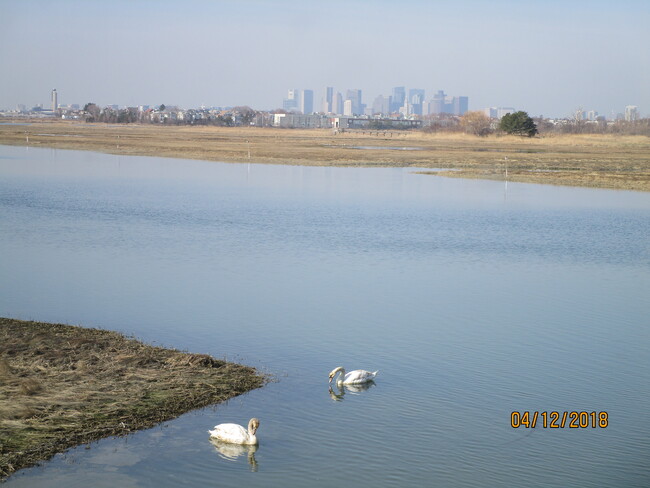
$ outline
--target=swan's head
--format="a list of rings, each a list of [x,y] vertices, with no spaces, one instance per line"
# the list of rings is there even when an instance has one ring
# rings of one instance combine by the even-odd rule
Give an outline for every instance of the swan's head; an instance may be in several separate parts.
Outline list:
[[[334,378],[339,371],[343,370],[343,367],[337,367],[329,373],[329,383],[331,383]]]
[[[259,426],[259,420],[256,418],[251,418],[248,425],[248,429],[254,436]]]

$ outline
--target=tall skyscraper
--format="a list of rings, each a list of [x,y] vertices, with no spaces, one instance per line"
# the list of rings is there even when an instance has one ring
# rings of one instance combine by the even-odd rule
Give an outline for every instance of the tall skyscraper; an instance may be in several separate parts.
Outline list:
[[[53,89],[51,94],[52,110],[54,112],[56,112],[58,108],[58,97],[56,88],[54,89]]]
[[[362,89],[349,89],[347,91],[346,100],[351,100],[352,104],[352,111],[354,115],[359,115],[364,113],[364,107],[362,103]]]
[[[333,101],[332,112],[335,114],[343,114],[343,105],[344,101],[342,96],[340,92],[338,92],[334,95],[333,99]]]
[[[464,115],[468,110],[468,97],[464,96],[458,97],[453,97],[453,113],[456,115]]]
[[[412,114],[422,115],[422,107],[425,97],[425,89],[409,89],[409,96],[408,96],[411,107]]]
[[[334,88],[332,87],[326,87],[326,95],[324,99],[323,108],[323,112],[327,113],[331,113],[334,112],[333,102],[334,94]]]
[[[302,90],[300,93],[300,101],[299,110],[304,114],[313,114],[313,90]]]

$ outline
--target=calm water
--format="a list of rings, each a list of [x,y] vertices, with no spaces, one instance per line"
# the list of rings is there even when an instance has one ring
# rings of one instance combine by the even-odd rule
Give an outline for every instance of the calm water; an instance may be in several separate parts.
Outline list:
[[[240,361],[275,375],[278,381],[222,405],[192,412],[148,431],[83,446],[12,477],[6,486],[252,486],[414,486],[470,487],[475,486],[647,486],[650,482],[650,213],[650,194],[450,179],[414,174],[408,169],[348,169],[222,164],[168,159],[123,157],[82,152],[0,146],[0,315],[120,330],[149,342]],[[608,411],[607,429],[512,429],[511,411]],[[222,421],[244,423],[254,415],[261,420],[259,449],[220,451],[208,441],[207,429]],[[364,391],[328,391],[327,373],[338,366],[381,370],[375,385]]]

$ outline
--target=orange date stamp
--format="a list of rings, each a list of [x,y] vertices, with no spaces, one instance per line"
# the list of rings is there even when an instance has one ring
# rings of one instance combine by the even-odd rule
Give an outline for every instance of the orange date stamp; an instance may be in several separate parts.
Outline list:
[[[597,411],[566,411],[562,412],[556,411],[513,411],[511,414],[511,428],[517,428],[521,427],[528,428],[535,428],[539,426],[543,428],[571,428],[575,429],[580,428],[608,428],[609,416],[606,411],[595,412]]]

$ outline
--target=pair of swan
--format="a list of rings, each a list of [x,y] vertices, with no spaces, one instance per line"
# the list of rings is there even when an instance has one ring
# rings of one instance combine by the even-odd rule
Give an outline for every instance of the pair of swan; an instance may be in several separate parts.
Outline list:
[[[258,445],[258,440],[256,436],[256,432],[259,427],[259,421],[256,417],[249,420],[247,429],[237,424],[228,423],[216,425],[213,430],[209,430],[210,436],[217,440],[228,443],[242,445]],[[335,380],[336,386],[349,385],[358,385],[370,382],[376,377],[378,371],[371,372],[363,370],[355,370],[347,373],[343,367],[338,367],[329,373],[329,383]]]

